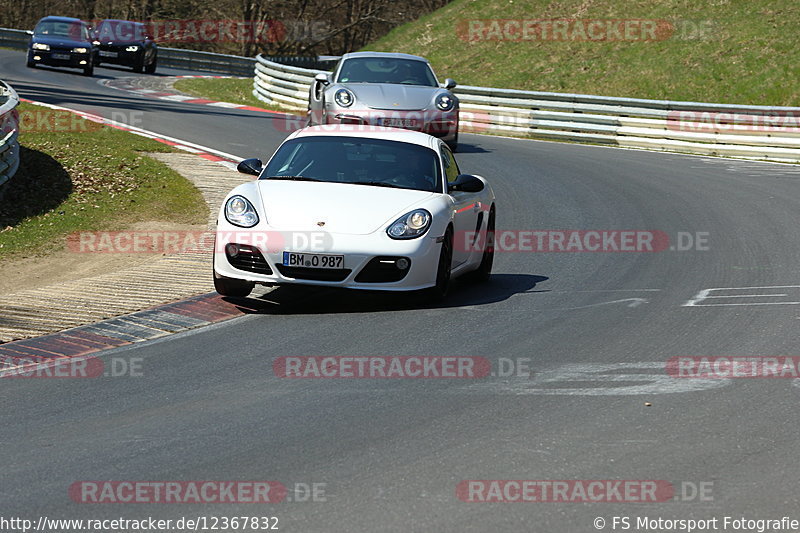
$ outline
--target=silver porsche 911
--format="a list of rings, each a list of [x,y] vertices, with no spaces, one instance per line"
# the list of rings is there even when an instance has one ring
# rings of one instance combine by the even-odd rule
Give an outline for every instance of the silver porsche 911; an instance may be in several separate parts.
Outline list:
[[[318,74],[310,89],[308,116],[308,125],[333,124],[357,124],[396,127],[424,132],[442,139],[455,151],[458,141],[458,120],[459,106],[458,99],[451,91],[457,84],[449,77],[443,84],[439,83],[428,61],[422,57],[399,53],[357,52],[343,55],[332,74]]]

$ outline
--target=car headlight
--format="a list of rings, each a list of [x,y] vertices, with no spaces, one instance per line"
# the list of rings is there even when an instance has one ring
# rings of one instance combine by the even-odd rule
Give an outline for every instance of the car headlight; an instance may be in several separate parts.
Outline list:
[[[431,223],[432,217],[428,211],[423,209],[417,209],[402,216],[392,223],[386,230],[388,235],[394,239],[410,239],[418,237],[424,234],[428,229]]]
[[[50,50],[50,46],[48,44],[38,43],[33,43],[32,48],[32,49],[37,50],[48,51]]]
[[[337,104],[343,107],[348,107],[352,105],[355,99],[354,95],[350,91],[346,89],[340,89],[335,92],[334,99]]]
[[[131,45],[133,46],[128,46],[126,49],[127,52],[134,52],[138,51],[139,47],[135,45]]]
[[[74,53],[83,54],[87,53],[88,51],[88,49],[84,47],[77,47],[72,50]]]
[[[255,226],[260,221],[254,207],[244,196],[236,195],[228,199],[225,206],[225,218],[231,223],[238,226],[247,228]]]
[[[449,94],[445,93],[441,93],[436,97],[435,104],[437,108],[443,111],[447,111],[451,110],[454,106],[455,102],[453,97]]]

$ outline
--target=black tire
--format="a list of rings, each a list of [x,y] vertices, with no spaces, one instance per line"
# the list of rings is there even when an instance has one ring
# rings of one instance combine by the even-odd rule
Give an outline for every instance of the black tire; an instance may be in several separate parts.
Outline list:
[[[453,250],[453,235],[452,228],[448,227],[445,233],[441,248],[437,270],[436,284],[427,291],[427,299],[432,302],[440,302],[446,298],[450,287]]]
[[[255,286],[255,283],[246,281],[228,278],[218,275],[215,271],[213,276],[215,289],[221,296],[236,297],[244,297],[248,296]]]
[[[458,132],[456,132],[453,140],[451,141],[445,142],[453,153],[457,152],[458,144]]]
[[[28,60],[26,63],[27,68],[35,68],[36,64],[35,62]]]
[[[493,264],[494,252],[495,215],[495,208],[493,204],[488,215],[486,234],[486,242],[481,262],[478,268],[468,275],[469,279],[474,282],[480,283],[488,281],[490,277]]]
[[[152,62],[144,68],[145,73],[149,74],[153,74],[156,72],[157,64],[157,56],[154,56]]]
[[[93,76],[94,66],[95,65],[91,64],[83,68],[83,75],[89,77]]]

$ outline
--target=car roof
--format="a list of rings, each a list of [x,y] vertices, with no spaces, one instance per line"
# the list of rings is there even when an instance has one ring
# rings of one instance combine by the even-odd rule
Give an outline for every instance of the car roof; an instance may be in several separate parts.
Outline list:
[[[342,56],[342,60],[346,60],[352,58],[371,57],[393,59],[403,59],[420,61],[428,63],[428,60],[422,57],[414,55],[402,53],[396,53],[378,52],[367,51],[363,52],[354,52],[345,54]]]
[[[80,19],[76,18],[56,16],[47,16],[40,19],[37,23],[45,21],[59,22],[72,23],[76,23],[87,24]]]
[[[439,140],[429,134],[411,130],[378,126],[356,125],[338,124],[334,125],[320,125],[303,128],[292,133],[286,140],[304,137],[352,137],[368,139],[380,139],[419,145],[438,151]]]

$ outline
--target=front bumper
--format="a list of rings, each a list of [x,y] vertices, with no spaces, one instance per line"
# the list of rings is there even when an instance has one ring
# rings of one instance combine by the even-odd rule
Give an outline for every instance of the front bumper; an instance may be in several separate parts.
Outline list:
[[[418,290],[433,286],[435,281],[441,245],[430,231],[420,238],[407,240],[392,240],[382,232],[365,235],[334,234],[326,233],[323,238],[294,238],[298,235],[309,235],[309,232],[277,232],[267,229],[243,230],[221,222],[216,234],[213,263],[216,274],[229,278],[268,284],[298,284],[371,290],[402,291]],[[284,251],[317,254],[344,255],[343,268],[334,270],[288,267],[282,265]],[[260,258],[248,252],[243,260],[237,256],[232,260],[226,248],[227,244],[238,244],[259,252]],[[389,262],[400,258],[406,259],[409,265],[404,274],[399,273],[395,278],[403,278],[396,281],[381,281],[392,277],[391,269],[399,267]],[[325,242],[324,246],[302,246],[298,242]]]
[[[130,52],[126,51],[125,47],[100,46],[97,59],[103,63],[134,67],[143,63],[144,50],[141,46],[137,51]]]
[[[375,126],[387,126],[423,132],[433,136],[441,138],[446,141],[455,140],[458,129],[458,108],[445,112],[437,110],[402,111],[375,109],[351,109],[332,106],[326,109],[325,117],[320,122],[324,124],[341,124]]]
[[[50,66],[57,66],[83,69],[92,64],[91,58],[92,54],[91,51],[81,54],[73,52],[70,50],[54,50],[52,49],[48,51],[29,50],[28,55],[28,61],[37,64],[42,64]]]

